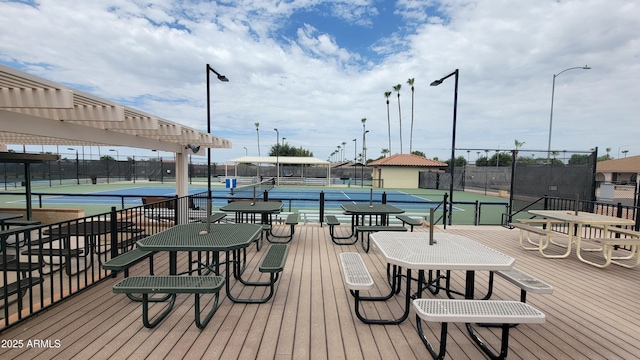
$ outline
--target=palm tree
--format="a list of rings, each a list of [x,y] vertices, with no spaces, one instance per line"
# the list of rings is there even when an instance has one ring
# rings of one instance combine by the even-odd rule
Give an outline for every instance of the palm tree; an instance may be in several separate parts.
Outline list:
[[[386,99],[387,110],[388,124],[388,136],[389,146],[388,150],[391,151],[391,143],[390,124],[390,117],[389,102],[390,104],[389,97],[391,96],[392,92],[390,91],[386,91],[384,94],[384,95]]]
[[[256,122],[255,124],[257,136],[258,152],[259,157],[260,155],[260,151],[259,134],[259,122]]]
[[[413,131],[414,115],[414,78],[410,78],[407,80],[407,84],[411,86],[412,96],[411,115],[410,136],[410,149],[409,153],[413,152],[412,151],[412,135]]]
[[[343,148],[342,152],[343,156],[342,154],[343,161],[344,161],[346,157],[345,158],[346,145],[347,143],[343,141],[342,144],[342,150]]]
[[[613,148],[609,147],[605,149],[606,151],[606,159],[611,159],[610,153],[612,149]]]
[[[384,157],[388,156],[387,155],[388,153],[389,155],[390,151],[389,149],[382,149],[381,152]]]
[[[518,150],[521,146],[525,144],[525,142],[521,142],[516,139],[514,140],[515,150],[515,159],[517,162]]]
[[[402,154],[402,132],[401,117],[400,98],[400,90],[402,85],[400,84],[395,85],[397,86],[393,86],[394,91],[398,92],[397,93],[398,104],[399,116],[399,122],[400,140],[400,154]]]

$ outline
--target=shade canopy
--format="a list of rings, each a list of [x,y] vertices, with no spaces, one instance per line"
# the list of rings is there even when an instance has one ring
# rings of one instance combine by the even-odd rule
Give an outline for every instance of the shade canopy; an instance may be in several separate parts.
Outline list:
[[[164,151],[178,153],[183,152],[187,145],[200,146],[199,154],[204,156],[206,148],[231,148],[231,141],[113,102],[74,89],[0,64],[0,144],[79,146],[120,146]]]
[[[228,160],[228,162],[239,163],[250,163],[273,164],[297,164],[320,165],[329,165],[332,164],[328,161],[312,157],[301,157],[279,156],[280,157],[272,156],[265,157],[257,156],[244,156]]]

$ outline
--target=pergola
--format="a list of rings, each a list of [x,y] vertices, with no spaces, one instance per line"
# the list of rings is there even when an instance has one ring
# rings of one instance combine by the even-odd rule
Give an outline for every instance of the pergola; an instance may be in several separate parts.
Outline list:
[[[299,165],[321,165],[327,167],[327,179],[330,179],[331,163],[328,161],[312,157],[273,156],[268,156],[264,157],[258,156],[245,156],[241,157],[228,160],[227,162],[235,163],[234,169],[237,175],[237,164],[266,164],[281,165],[285,164],[292,165],[294,164]]]
[[[113,102],[74,89],[0,64],[0,144],[83,146],[120,146],[170,152],[175,153],[176,165],[176,195],[185,196],[188,192],[188,154],[197,149],[196,155],[206,155],[206,148],[231,148],[231,141]]]

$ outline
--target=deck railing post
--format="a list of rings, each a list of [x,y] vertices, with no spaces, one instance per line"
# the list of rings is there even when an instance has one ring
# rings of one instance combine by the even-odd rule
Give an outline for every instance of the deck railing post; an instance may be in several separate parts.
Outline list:
[[[449,198],[447,193],[445,193],[443,203],[444,203],[443,212],[443,228],[446,229],[447,221],[446,222],[447,216],[448,200]],[[449,208],[452,209],[452,207]]]
[[[111,222],[110,220],[110,244],[111,248],[110,250],[111,254],[111,258],[114,258],[118,256],[118,247],[117,240],[118,242],[117,222],[118,218],[117,217],[116,207],[112,205],[110,215]],[[116,273],[111,274],[115,277]]]
[[[319,218],[320,226],[324,225],[323,224],[324,216],[324,200],[325,200],[323,191],[320,191],[319,198]]]

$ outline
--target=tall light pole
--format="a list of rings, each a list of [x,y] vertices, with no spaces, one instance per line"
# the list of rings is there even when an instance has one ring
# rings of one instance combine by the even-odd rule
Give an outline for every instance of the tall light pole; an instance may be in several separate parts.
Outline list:
[[[206,64],[206,80],[207,102],[207,133],[210,134],[211,132],[211,119],[210,96],[210,72],[213,72],[221,82],[228,82],[229,80],[227,77],[221,74],[216,71],[208,64]],[[202,233],[207,235],[210,231],[210,218],[212,207],[211,173],[211,148],[209,145],[207,148],[207,179],[208,183],[207,192],[207,226],[206,233]]]
[[[245,156],[248,156],[248,151],[247,147],[243,147],[245,150]]]
[[[354,143],[354,187],[357,175],[357,165],[356,167],[357,161],[357,138],[355,138],[352,140]]]
[[[276,182],[279,186],[279,132],[277,128],[274,128],[274,132],[275,130],[277,135],[276,154]]]
[[[363,157],[361,176],[362,176],[361,183],[361,187],[363,187],[364,183],[364,166],[365,168],[367,162],[366,155],[366,145],[365,147],[366,141],[366,134],[370,131],[368,130],[367,130],[363,132],[363,144],[362,159]],[[363,124],[363,130],[364,128],[364,122]]]
[[[444,80],[452,76],[455,76],[454,96],[453,113],[453,122],[452,141],[451,156],[449,165],[451,178],[450,181],[449,208],[449,225],[453,224],[452,223],[453,198],[454,182],[455,154],[456,123],[457,119],[457,103],[458,87],[459,69],[455,69],[454,71],[438,80],[433,81],[429,86],[437,86],[441,84]]]
[[[618,154],[617,158],[620,158],[620,152],[621,148],[630,146],[628,145],[623,145],[619,147],[618,150]],[[624,154],[624,151],[623,152]]]
[[[547,163],[550,163],[551,145],[552,128],[553,112],[554,99],[555,85],[555,79],[561,74],[567,71],[577,69],[582,69],[587,70],[592,68],[586,65],[582,67],[574,67],[568,68],[558,73],[553,75],[552,90],[551,102],[550,119],[549,125],[548,144],[547,159]]]
[[[113,151],[116,152],[116,159],[117,173],[118,181],[120,181],[120,177],[119,164],[119,151],[115,149],[109,149],[109,151]]]
[[[68,148],[68,150],[75,150],[76,154],[76,173],[77,185],[81,184],[80,183],[79,178],[79,159],[78,150],[73,148]]]

